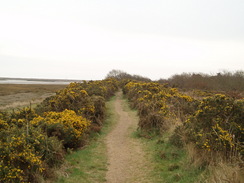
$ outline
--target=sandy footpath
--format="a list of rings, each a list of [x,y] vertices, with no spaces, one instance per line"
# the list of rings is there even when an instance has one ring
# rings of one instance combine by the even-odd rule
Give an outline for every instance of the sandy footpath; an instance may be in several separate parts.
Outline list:
[[[137,129],[138,118],[133,114],[127,112],[123,110],[123,106],[125,101],[121,99],[123,93],[119,92],[116,96],[115,106],[115,111],[118,113],[119,117],[118,121],[114,129],[107,135],[106,141],[108,152],[108,171],[106,177],[108,183],[149,183],[148,176],[147,176],[150,170],[149,162],[146,160],[144,151],[142,149],[142,145],[140,140],[132,137],[132,132]]]

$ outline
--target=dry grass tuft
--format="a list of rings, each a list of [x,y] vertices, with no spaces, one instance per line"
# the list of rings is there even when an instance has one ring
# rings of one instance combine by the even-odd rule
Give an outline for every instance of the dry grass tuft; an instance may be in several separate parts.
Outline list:
[[[206,163],[208,158],[209,157],[204,155],[197,149],[196,149],[195,145],[191,143],[188,144],[187,143],[185,147],[188,154],[188,160],[191,164],[192,166],[197,167],[203,167]]]
[[[242,167],[241,169],[238,165],[228,164],[223,162],[219,162],[217,166],[211,166],[209,167],[210,173],[210,177],[204,182],[218,183],[240,183],[244,182],[244,173],[243,175],[244,170]]]
[[[210,161],[212,155],[211,154],[207,154],[200,151],[195,148],[194,144],[187,144],[186,147],[190,164],[198,168],[204,167],[208,167],[207,168],[209,172],[209,175],[203,175],[202,181],[200,182],[209,183],[240,183],[244,182],[244,167],[242,167],[237,163],[233,163],[223,161],[223,157],[220,155],[215,155],[215,161]],[[210,164],[206,163],[208,162],[213,162]]]

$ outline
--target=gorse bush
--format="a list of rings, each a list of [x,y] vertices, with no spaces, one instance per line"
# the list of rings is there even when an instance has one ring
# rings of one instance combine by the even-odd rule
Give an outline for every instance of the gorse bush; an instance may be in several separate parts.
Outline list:
[[[180,121],[178,119],[183,122],[184,126],[176,128],[175,134],[171,139],[173,143],[177,144],[178,146],[182,146],[182,143],[178,143],[176,139],[180,140],[180,136],[186,136],[187,141],[184,143],[193,142],[197,148],[206,150],[207,152],[211,151],[221,153],[227,158],[239,154],[243,155],[244,129],[243,123],[244,115],[244,103],[243,99],[236,100],[233,98],[220,94],[213,95],[202,100],[197,100],[187,95],[181,93],[175,88],[166,87],[157,83],[129,82],[125,85],[123,90],[131,103],[132,107],[137,108],[140,119],[139,124],[140,129],[150,130],[154,129],[159,130],[167,130],[167,127],[174,125],[174,121]]]
[[[80,86],[88,92],[89,96],[95,95],[98,96],[105,97],[103,98],[107,99],[115,94],[113,93],[118,90],[118,86],[119,84],[117,80],[112,78],[110,78],[100,81],[92,81],[80,83]]]
[[[96,124],[101,125],[104,119],[105,113],[105,99],[103,97],[99,96],[92,96],[91,98],[93,105],[93,109],[92,111],[88,109],[86,114],[84,115],[89,117],[86,117],[95,123],[98,123]],[[92,113],[90,116],[89,113],[92,112]],[[85,112],[84,110],[83,114]]]
[[[198,148],[203,149],[209,152],[211,151],[221,153],[223,154],[225,158],[230,158],[237,155],[239,153],[243,156],[244,128],[243,122],[244,116],[244,100],[235,100],[224,95],[219,94],[212,97],[209,97],[202,100],[198,108],[192,116],[185,122],[184,127],[187,132],[188,140],[195,143]]]
[[[1,159],[0,166],[0,182],[32,182],[36,180],[35,174],[45,174],[51,166],[59,164],[63,159],[63,151],[61,142],[55,138],[50,138],[42,131],[40,127],[36,127],[32,126],[26,121],[19,119],[12,119],[13,123],[9,123],[1,118],[0,133],[0,155]],[[19,118],[22,115],[19,115],[32,110],[24,109],[18,112],[15,116]],[[33,110],[31,113],[33,114]]]
[[[56,95],[48,98],[40,105],[41,110],[42,108],[41,112],[53,111],[60,112],[66,109],[74,110],[76,112],[85,106],[87,106],[92,105],[92,104],[89,97],[87,91],[81,88],[79,83],[71,83],[69,86],[64,89],[57,92]]]
[[[20,127],[24,126],[30,122],[33,118],[38,116],[33,109],[32,109],[28,107],[25,107],[20,110],[15,111],[9,115],[8,119],[7,120],[7,121],[10,126],[13,125],[18,125],[16,126]]]
[[[187,115],[191,114],[194,110],[197,103],[192,97],[182,94],[175,88],[169,88],[164,85],[161,85],[157,83],[149,82],[151,83],[135,82],[129,82],[124,86],[123,91],[126,95],[131,103],[132,107],[138,108],[138,113],[140,118],[139,125],[140,128],[146,130],[154,129],[161,130],[165,130],[174,124],[169,122],[169,118],[183,118]]]
[[[0,147],[1,151],[1,161],[0,166],[1,182],[16,182],[27,181],[32,180],[33,173],[36,172],[42,172],[44,168],[43,164],[41,160],[41,156],[36,154],[35,150],[32,145],[31,143],[27,143],[26,135],[23,133],[20,135],[15,135],[11,133],[10,136],[8,132],[8,138],[4,138],[7,134],[5,134],[1,133],[1,143]]]
[[[40,117],[40,116],[33,119],[30,123],[32,125],[41,127],[44,132],[46,132],[48,137],[54,136],[58,138],[63,144],[65,148],[76,148],[81,146],[82,138],[85,132],[88,128],[90,124],[90,121],[85,118],[81,116],[76,115],[75,111],[65,109],[67,110],[65,110],[61,112],[48,112],[44,114],[44,117]]]
[[[37,107],[37,113],[41,114],[50,111],[61,112],[66,109],[75,111],[78,115],[82,115],[92,121],[92,124],[100,125],[103,120],[104,116],[105,104],[105,100],[112,96],[118,89],[118,82],[114,79],[106,79],[108,80],[96,81],[92,81],[88,82],[84,81],[83,83],[72,83],[64,89],[57,92],[55,96],[52,96],[43,101],[44,102]]]

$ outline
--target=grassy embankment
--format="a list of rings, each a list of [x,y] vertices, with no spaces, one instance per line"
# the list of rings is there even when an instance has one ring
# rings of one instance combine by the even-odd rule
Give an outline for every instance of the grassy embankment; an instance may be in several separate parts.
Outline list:
[[[107,169],[107,156],[106,149],[105,138],[109,131],[110,131],[117,120],[118,116],[114,110],[114,105],[115,97],[112,97],[106,104],[106,119],[103,127],[100,133],[92,134],[92,137],[87,145],[80,150],[74,152],[70,152],[70,154],[66,156],[66,162],[62,168],[57,171],[58,177],[57,183],[74,183],[78,182],[82,183],[91,182],[106,182],[105,178]]]

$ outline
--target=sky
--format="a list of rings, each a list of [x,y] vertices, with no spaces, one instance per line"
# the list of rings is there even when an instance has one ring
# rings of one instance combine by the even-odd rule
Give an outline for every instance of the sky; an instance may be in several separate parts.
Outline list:
[[[210,74],[214,74],[223,70],[234,71],[244,69],[244,1],[240,0],[125,0],[45,0],[0,0],[0,77],[42,78],[91,80],[104,79],[107,73],[115,68],[133,74],[137,74],[154,79],[167,78],[175,74],[186,72],[198,72]]]

